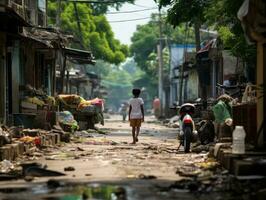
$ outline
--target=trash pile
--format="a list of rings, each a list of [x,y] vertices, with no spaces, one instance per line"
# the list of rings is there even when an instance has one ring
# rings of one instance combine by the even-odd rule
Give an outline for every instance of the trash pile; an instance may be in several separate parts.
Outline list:
[[[0,162],[0,181],[4,181],[18,179],[23,179],[26,181],[32,181],[37,177],[50,177],[61,176],[65,176],[66,174],[59,172],[47,169],[47,165],[42,166],[40,163],[32,162],[19,163],[17,162],[13,164],[13,163],[8,160],[4,160]]]
[[[77,95],[60,95],[56,98],[47,95],[41,90],[37,90],[29,85],[27,85],[23,92],[23,98],[20,105],[20,113],[13,113],[13,125],[9,127],[0,124],[0,159],[3,163],[0,164],[0,169],[3,173],[8,171],[6,166],[21,157],[26,155],[30,155],[48,147],[54,147],[62,142],[70,142],[70,137],[74,136],[74,132],[80,129],[80,122],[84,121],[94,127],[94,124],[100,122],[103,124],[103,100],[97,98],[90,101],[88,101]],[[106,142],[108,141],[97,141],[97,143]]]
[[[90,128],[95,129],[94,124],[100,123],[104,126],[104,120],[103,116],[104,104],[102,99],[97,98],[90,100],[86,100],[80,96],[72,94],[68,95],[67,95],[62,94],[57,96],[56,101],[59,106],[60,111],[69,111],[73,114],[74,118],[78,121],[80,125],[79,129],[86,129]],[[85,127],[83,127],[81,122],[85,122],[87,123]]]
[[[30,152],[35,150],[36,148],[40,148],[48,146],[54,146],[59,145],[61,141],[66,142],[70,142],[70,133],[63,131],[60,126],[55,126],[50,130],[36,129],[32,129],[20,127],[14,127],[16,126],[9,127],[1,125],[0,128],[0,161],[7,160],[11,161],[22,155]]]
[[[57,123],[58,117],[64,118],[61,122],[66,122],[65,118],[69,119],[71,113],[76,121],[69,122],[60,124],[64,130],[69,131],[69,129],[75,130],[79,128],[82,129],[94,129],[94,125],[98,123],[104,124],[103,112],[104,108],[104,104],[102,99],[97,98],[90,100],[86,100],[80,96],[75,94],[61,94],[55,97],[47,95],[42,89],[36,89],[29,85],[27,85],[21,90],[23,91],[22,98],[20,102],[20,113],[13,113],[14,123],[15,126],[23,125],[26,128],[34,128],[51,129],[51,127]],[[69,113],[63,112],[68,111]]]
[[[203,179],[198,179],[197,177],[186,179],[182,179],[166,187],[158,186],[157,187],[160,192],[173,192],[184,195],[185,194],[193,195],[197,199],[208,199],[206,198],[215,199],[235,199],[239,200],[254,199],[265,199],[265,194],[266,180],[265,178],[253,179],[240,179],[237,177],[228,175],[227,171],[216,172],[216,175]]]
[[[230,175],[229,171],[224,169],[220,165],[215,159],[200,155],[196,155],[194,158],[202,156],[202,158],[197,162],[193,162],[189,160],[185,161],[183,165],[178,167],[176,173],[184,179],[179,180],[168,186],[157,186],[157,189],[161,192],[173,192],[183,194],[195,195],[199,199],[207,199],[207,197],[213,199],[265,199],[266,180],[265,176],[238,176]],[[260,198],[263,196],[265,198]]]
[[[61,111],[63,112],[58,112],[58,121],[60,125],[63,129],[64,130],[72,133],[77,130],[79,129],[78,123],[74,118],[74,117],[71,112],[67,111]]]
[[[42,110],[44,106],[48,106],[47,107],[46,109],[51,110],[55,110],[56,108],[56,102],[54,97],[46,94],[42,89],[38,89],[38,90],[34,88],[30,85],[26,85],[24,91],[24,96],[21,102],[21,109],[22,113],[24,112],[28,113],[29,112],[33,112],[37,110],[37,109],[41,109]]]
[[[58,125],[53,126],[51,130],[36,129],[32,129],[20,127],[13,126],[9,127],[2,125],[0,128],[0,181],[23,178],[27,181],[31,181],[34,177],[45,176],[51,176],[64,175],[58,172],[54,172],[38,165],[38,166],[31,163],[25,164],[25,161],[29,161],[34,160],[38,157],[43,156],[45,151],[49,151],[50,148],[54,149],[63,142],[70,142],[71,133],[65,131]]]

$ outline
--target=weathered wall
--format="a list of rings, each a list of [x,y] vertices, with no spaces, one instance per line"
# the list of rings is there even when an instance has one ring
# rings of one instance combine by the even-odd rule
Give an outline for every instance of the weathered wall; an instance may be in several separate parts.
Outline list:
[[[222,53],[223,59],[223,72],[224,80],[228,80],[228,76],[229,78],[231,74],[232,75],[236,74],[236,69],[238,64],[237,62],[237,58],[230,55],[231,54],[227,51],[223,51]]]
[[[1,33],[0,31],[0,95],[0,123],[3,122],[5,122],[5,105],[6,93],[5,89],[6,87],[6,67],[5,68],[6,64],[5,60],[6,56],[6,50],[5,46],[6,42],[6,37],[5,33]]]
[[[22,45],[22,57],[24,65],[24,72],[23,72],[25,77],[24,84],[29,84],[33,86],[35,86],[35,50],[33,47],[33,46],[32,42],[26,42],[24,41]]]
[[[199,83],[197,70],[195,69],[193,69],[189,71],[188,74],[187,91],[187,99],[189,100],[193,100],[197,99],[199,94],[197,93],[199,93],[198,89]]]
[[[12,70],[11,69],[12,77],[12,113],[18,113],[19,111],[19,91],[20,73],[20,44],[19,40],[14,40],[12,49],[11,53],[12,57],[12,62],[11,66]]]

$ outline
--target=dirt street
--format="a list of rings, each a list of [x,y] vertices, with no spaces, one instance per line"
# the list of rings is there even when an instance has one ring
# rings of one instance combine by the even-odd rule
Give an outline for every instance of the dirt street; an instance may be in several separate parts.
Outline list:
[[[106,122],[104,126],[98,125],[99,129],[107,133],[105,134],[89,134],[93,137],[86,137],[87,134],[82,132],[80,138],[76,138],[70,143],[59,149],[45,155],[40,161],[51,169],[62,172],[67,173],[69,178],[83,179],[84,178],[91,181],[118,180],[132,178],[136,178],[140,176],[154,176],[158,179],[167,180],[176,180],[179,178],[175,171],[177,167],[197,158],[202,160],[202,155],[194,154],[183,154],[182,147],[178,153],[177,150],[179,144],[176,138],[176,130],[172,128],[168,128],[159,124],[153,117],[147,117],[146,122],[142,125],[138,143],[135,145],[129,144],[132,142],[131,131],[128,122],[122,122],[121,116],[111,116]],[[74,167],[75,171],[64,172],[64,168],[69,166]]]
[[[221,169],[216,161],[207,157],[207,152],[203,153],[189,153],[185,154],[182,147],[177,151],[179,144],[176,138],[176,129],[167,127],[162,125],[152,117],[146,117],[146,120],[141,129],[139,141],[136,145],[132,145],[131,131],[128,122],[122,122],[122,116],[111,116],[111,118],[105,120],[105,126],[98,126],[100,131],[106,134],[100,134],[93,130],[83,131],[78,131],[73,135],[70,143],[63,143],[58,147],[45,148],[34,153],[32,157],[27,157],[29,162],[36,162],[40,163],[48,169],[66,174],[66,176],[35,177],[40,171],[31,171],[34,167],[27,170],[32,173],[22,179],[11,181],[0,181],[0,200],[31,200],[35,199],[72,200],[83,200],[87,199],[108,200],[134,200],[142,199],[159,200],[186,199],[191,200],[196,198],[200,200],[207,199],[254,199],[254,190],[258,191],[262,188],[266,187],[266,183],[264,179],[253,182],[250,180],[242,181],[230,176],[226,170]],[[253,184],[253,188],[249,187]]]

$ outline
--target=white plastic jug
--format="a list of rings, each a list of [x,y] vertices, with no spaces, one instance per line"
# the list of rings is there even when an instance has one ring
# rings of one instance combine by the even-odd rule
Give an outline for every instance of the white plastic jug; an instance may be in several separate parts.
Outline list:
[[[246,134],[244,129],[243,126],[236,126],[233,132],[233,138],[232,153],[235,154],[244,154],[245,152],[245,138]]]

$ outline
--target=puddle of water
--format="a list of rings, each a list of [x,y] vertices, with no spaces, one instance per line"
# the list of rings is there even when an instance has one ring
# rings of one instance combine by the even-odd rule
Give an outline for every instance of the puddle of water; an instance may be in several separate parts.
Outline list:
[[[122,188],[106,185],[108,186],[79,186],[75,187],[70,193],[72,194],[68,194],[61,196],[63,197],[58,198],[58,200],[83,200],[87,199],[100,200],[109,200],[126,199],[126,193],[124,189]],[[121,197],[124,196],[124,198]]]
[[[222,182],[219,178],[218,182],[201,182],[193,180],[183,180],[170,184],[163,185],[151,184],[147,182],[134,182],[126,184],[103,184],[95,183],[77,184],[62,182],[55,180],[50,180],[45,184],[37,184],[29,188],[25,187],[13,188],[8,187],[0,189],[0,200],[133,200],[137,199],[154,200],[170,200],[175,199],[190,200],[194,199],[201,200],[211,199],[218,200],[241,200],[258,199],[254,198],[255,192],[266,187],[266,180],[257,181],[257,182],[244,181],[238,182],[234,179]]]
[[[6,199],[11,200],[34,200],[38,199],[47,200],[126,200],[126,192],[125,188],[117,186],[107,185],[80,185],[76,186],[61,187],[50,189],[46,186],[38,186],[30,188],[6,188],[0,189],[0,193],[1,199],[6,200]]]
[[[3,193],[7,194],[10,193],[18,193],[27,191],[27,188],[1,188],[0,190],[0,194]]]

